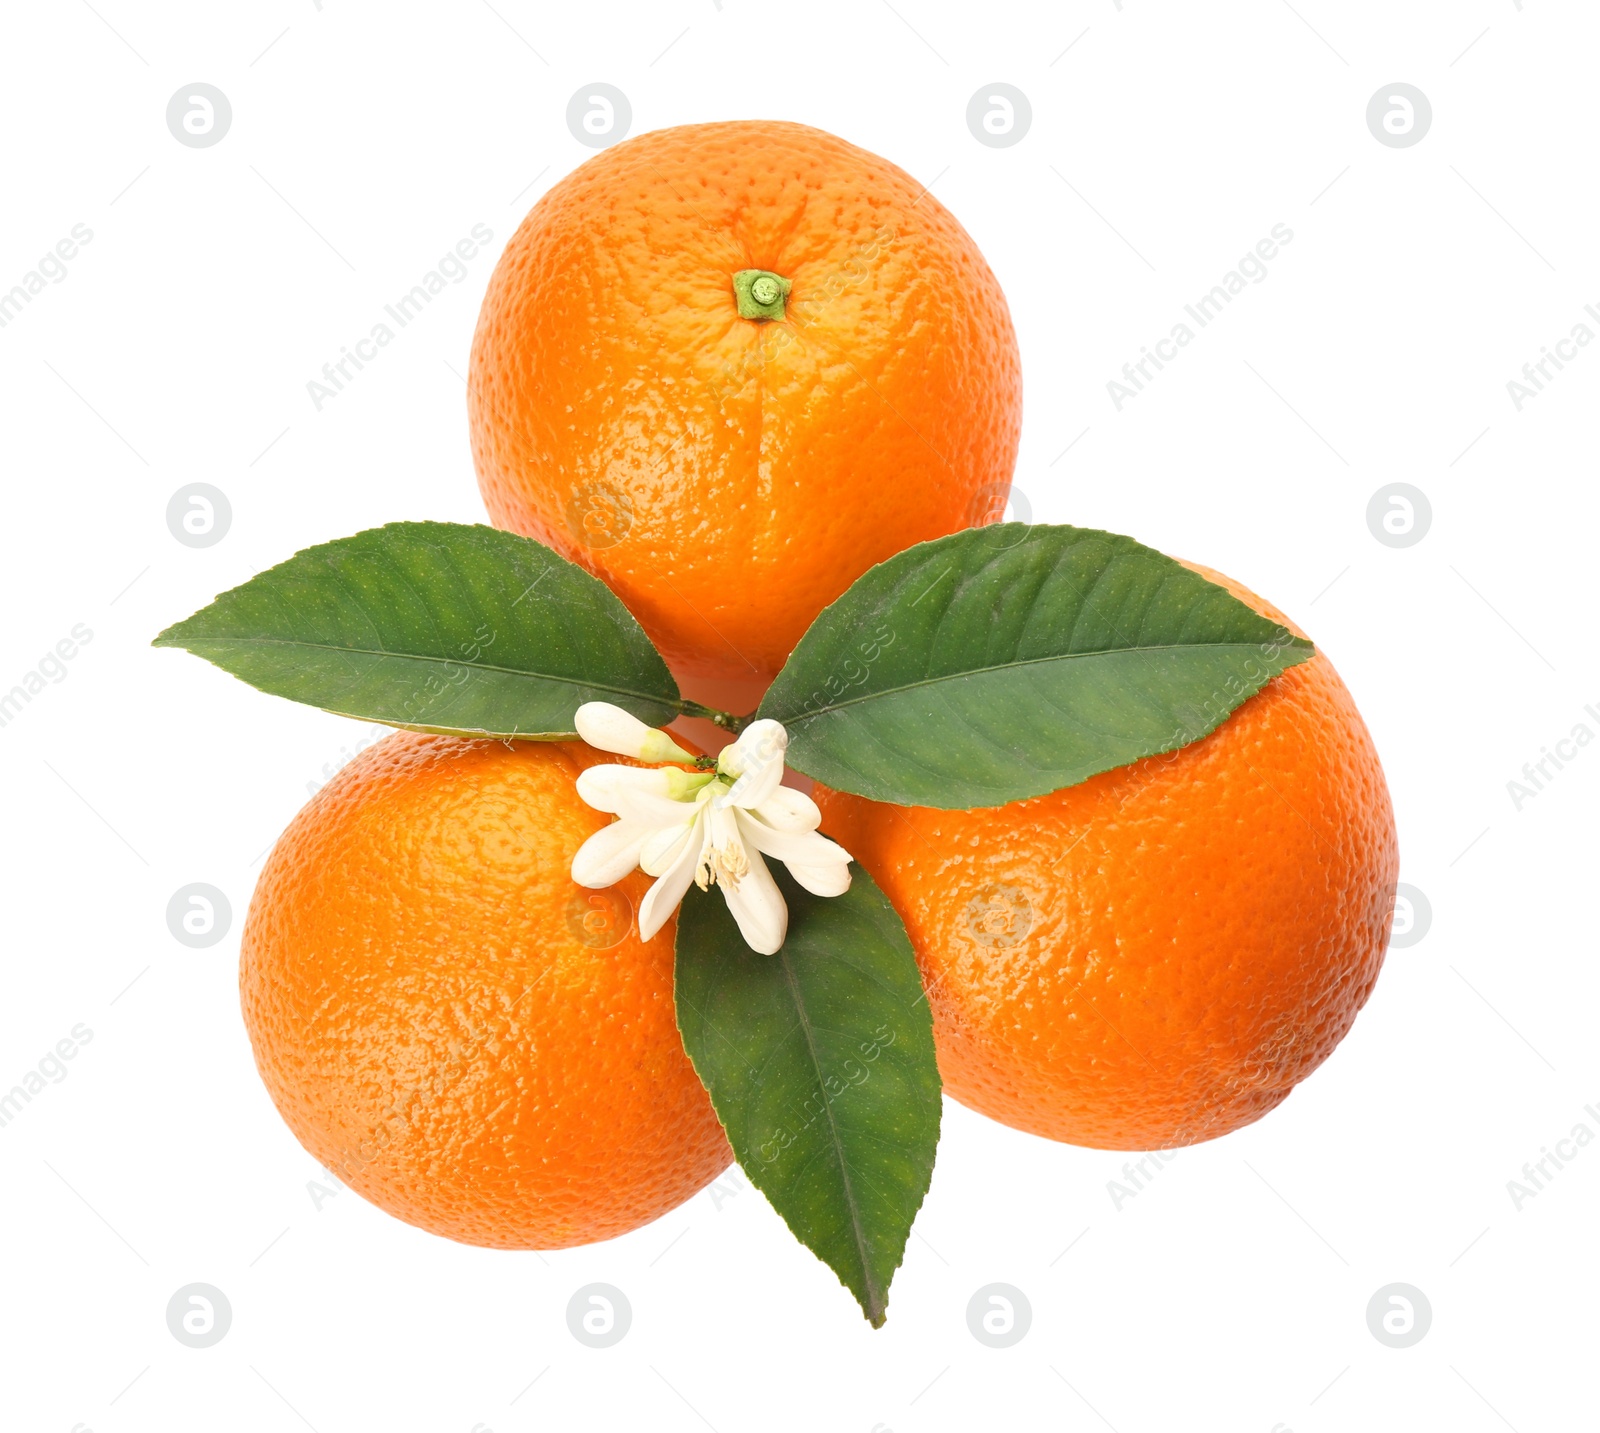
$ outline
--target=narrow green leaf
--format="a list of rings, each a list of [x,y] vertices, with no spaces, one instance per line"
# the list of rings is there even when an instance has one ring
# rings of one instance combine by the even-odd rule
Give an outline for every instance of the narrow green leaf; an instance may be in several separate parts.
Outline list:
[[[929,1186],[939,1131],[941,1100],[929,1009],[903,922],[859,864],[846,895],[824,899],[807,894],[780,868],[773,870],[789,908],[788,937],[776,956],[759,955],[745,945],[719,891],[690,889],[677,921],[676,1010],[686,1049],[708,1091],[742,1167],[799,1239],[836,1272],[876,1328],[885,1318],[889,1284],[902,1259],[910,1227]]]
[[[397,522],[305,550],[220,596],[210,605],[158,635],[153,645],[187,648],[265,692],[351,716],[421,731],[520,738],[574,738],[573,714],[584,701],[606,700],[657,726],[678,715],[676,682],[637,622],[605,584],[537,542],[484,526]]]
[[[1073,527],[1006,524],[967,531],[915,546],[872,568],[815,620],[770,689],[758,712],[787,726],[789,764],[830,786],[878,800],[951,809],[994,806],[1056,790],[1141,758],[1183,746],[1209,733],[1272,677],[1313,655],[1313,646],[1182,564],[1126,537]]]

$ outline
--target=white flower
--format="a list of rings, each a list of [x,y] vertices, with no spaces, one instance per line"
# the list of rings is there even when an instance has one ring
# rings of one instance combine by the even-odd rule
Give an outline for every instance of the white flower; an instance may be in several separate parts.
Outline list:
[[[578,777],[577,792],[588,805],[619,818],[587,840],[573,858],[572,879],[581,886],[598,889],[614,884],[638,866],[655,879],[637,913],[642,938],[655,935],[680,903],[692,880],[703,890],[718,885],[746,943],[760,954],[775,954],[785,939],[788,908],[762,857],[781,859],[802,888],[821,896],[838,896],[850,888],[849,853],[818,832],[822,813],[808,796],[781,785],[788,734],[778,721],[756,721],[718,757],[713,771],[604,765],[588,768]],[[695,758],[667,738],[611,704],[587,703],[576,712],[576,728],[589,744],[640,760],[696,765]]]

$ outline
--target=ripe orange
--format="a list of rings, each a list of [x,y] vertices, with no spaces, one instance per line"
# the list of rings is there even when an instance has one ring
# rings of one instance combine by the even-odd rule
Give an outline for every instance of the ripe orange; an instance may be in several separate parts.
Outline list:
[[[909,545],[997,517],[1009,488],[1020,428],[1020,363],[1009,311],[998,284],[971,238],[925,187],[887,161],[817,129],[779,121],[692,125],[649,133],[606,150],[551,188],[512,237],[489,283],[472,350],[468,408],[479,484],[493,522],[552,545],[612,586],[680,674],[765,685],[820,610],[869,567]],[[792,285],[773,319],[740,317],[734,276],[758,269]]]
[[[681,1045],[672,1002],[674,921],[643,943],[631,918],[649,880],[637,872],[612,890],[591,893],[572,884],[568,867],[579,844],[609,819],[580,802],[573,785],[582,768],[609,757],[580,744],[497,743],[399,732],[359,754],[301,811],[275,846],[256,888],[242,942],[241,1003],[259,1069],[276,1107],[307,1150],[357,1192],[404,1221],[464,1243],[503,1248],[559,1248],[620,1235],[667,1212],[712,1180],[732,1159],[723,1131]]]
[[[941,1071],[949,1094],[1010,1126],[1058,1140],[1108,1149],[1156,1150],[1212,1138],[1262,1117],[1328,1056],[1367,999],[1381,966],[1392,912],[1399,857],[1388,790],[1366,727],[1329,660],[1321,653],[1278,676],[1203,740],[1055,793],[993,809],[953,811],[895,807],[818,789],[826,829],[865,864],[906,920],[930,994]],[[1195,568],[1268,616],[1288,622],[1277,609],[1219,574]]]

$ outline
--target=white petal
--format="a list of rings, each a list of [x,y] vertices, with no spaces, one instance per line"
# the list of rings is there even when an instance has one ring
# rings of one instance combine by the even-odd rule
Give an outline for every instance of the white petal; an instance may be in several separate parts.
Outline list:
[[[578,795],[591,807],[652,826],[672,824],[685,818],[686,804],[705,783],[705,778],[693,777],[675,768],[644,768],[607,764],[590,767],[580,773],[576,783]]]
[[[718,885],[747,945],[760,954],[775,954],[783,944],[787,929],[787,907],[764,861],[758,853],[749,852],[749,871],[734,885],[718,880]]]
[[[718,797],[713,797],[706,807],[706,818],[708,826],[708,842],[714,849],[730,851],[734,868],[742,866],[744,842],[740,831],[737,808],[730,804],[725,791]]]
[[[786,750],[788,738],[786,730],[780,723],[770,719],[764,719],[753,723],[731,744],[722,750],[718,758],[719,768],[730,777],[736,778],[753,766],[761,766],[774,757],[782,761]]]
[[[640,850],[639,865],[649,876],[660,877],[673,865],[681,850],[681,843],[690,838],[694,828],[695,814],[691,814],[690,819],[676,826],[659,828],[649,834]]]
[[[813,831],[819,827],[822,819],[820,809],[809,795],[789,787],[779,785],[768,798],[753,809],[769,826],[786,831]]]
[[[649,939],[657,933],[677,908],[694,877],[705,835],[706,822],[696,822],[691,832],[691,838],[684,846],[673,865],[653,884],[640,905],[638,916],[641,939]]]
[[[727,799],[735,805],[753,808],[767,800],[782,782],[788,734],[780,723],[765,719],[752,724],[732,747],[725,749],[720,759],[721,769],[736,779]]]
[[[795,832],[775,829],[747,812],[739,812],[740,830],[746,841],[760,851],[788,863],[794,861],[807,865],[826,865],[853,860],[850,854],[830,839],[815,831]]]
[[[650,828],[619,819],[590,836],[580,847],[573,859],[571,870],[572,879],[579,885],[594,889],[609,887],[627,875],[639,864],[641,845],[650,833]]]
[[[824,897],[835,897],[843,894],[850,888],[851,878],[848,863],[830,863],[822,865],[811,865],[785,861],[788,871],[798,884],[813,894]]]
[[[719,758],[724,770],[735,776],[742,775],[748,764],[763,764],[774,756],[782,760],[789,740],[786,730],[781,723],[770,719],[762,719],[753,723],[744,730],[737,740],[724,750]]]
[[[600,764],[585,769],[579,774],[576,784],[579,797],[594,808],[615,812],[622,793],[655,795],[667,798],[667,775],[663,770],[611,764]]]
[[[753,808],[764,803],[781,784],[785,772],[782,759],[772,759],[762,766],[749,768],[735,781],[726,798],[733,806]]]

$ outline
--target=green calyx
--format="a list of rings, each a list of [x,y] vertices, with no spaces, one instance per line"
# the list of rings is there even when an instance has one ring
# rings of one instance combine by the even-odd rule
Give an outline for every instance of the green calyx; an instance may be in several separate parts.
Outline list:
[[[669,799],[677,801],[691,801],[706,787],[719,779],[718,774],[714,772],[687,772],[671,768],[662,768],[667,772],[666,785],[666,794]]]
[[[775,320],[785,318],[785,302],[792,288],[791,281],[770,271],[755,269],[737,271],[732,278],[738,313],[743,318],[758,321]]]

